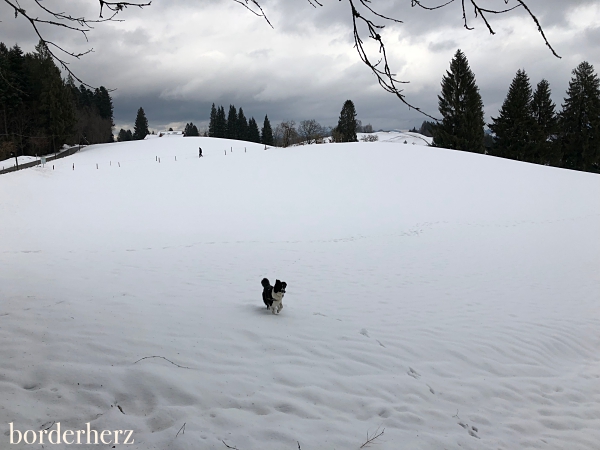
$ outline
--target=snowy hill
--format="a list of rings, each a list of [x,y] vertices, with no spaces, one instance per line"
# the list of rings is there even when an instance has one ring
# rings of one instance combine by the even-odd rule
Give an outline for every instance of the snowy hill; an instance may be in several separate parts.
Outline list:
[[[279,149],[244,142],[207,138],[157,139],[92,146],[53,164],[0,176],[0,252],[0,448],[38,448],[42,430],[97,430],[131,430],[135,449],[207,449],[272,450],[357,449],[378,430],[386,430],[372,445],[381,449],[595,449],[600,439],[600,311],[598,305],[600,254],[599,176],[467,153],[403,143],[399,136],[377,142],[317,145]],[[282,314],[275,316],[266,311],[261,299],[261,278],[288,282]],[[38,440],[35,445],[9,443],[16,430]]]

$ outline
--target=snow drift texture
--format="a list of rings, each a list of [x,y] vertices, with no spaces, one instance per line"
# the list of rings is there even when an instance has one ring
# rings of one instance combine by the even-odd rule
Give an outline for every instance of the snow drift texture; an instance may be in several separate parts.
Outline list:
[[[34,448],[23,444],[8,446],[10,421],[19,430],[40,430],[60,421],[61,429],[82,430],[89,421],[95,430],[132,429],[136,449],[223,449],[226,444],[239,450],[356,449],[378,429],[386,432],[376,440],[379,449],[565,449],[596,449],[600,440],[600,178],[595,175],[398,142],[335,144],[264,150],[261,145],[208,138],[172,138],[94,146],[47,166],[0,177],[0,448]],[[261,278],[288,282],[282,315],[272,316],[261,303]]]

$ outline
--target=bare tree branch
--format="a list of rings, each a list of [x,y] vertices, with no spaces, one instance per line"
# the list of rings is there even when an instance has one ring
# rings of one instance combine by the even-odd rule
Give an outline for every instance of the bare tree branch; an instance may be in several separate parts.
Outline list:
[[[192,368],[179,365],[166,358],[162,356],[148,356],[139,359],[132,364],[134,364],[145,359],[157,358],[161,358],[178,367],[186,369],[192,369]]]
[[[368,447],[372,444],[373,444],[375,440],[382,436],[384,434],[385,428],[380,431],[379,432],[380,428],[379,426],[372,435],[369,435],[367,431],[367,439],[360,447],[360,448],[364,448]]]
[[[235,2],[240,4],[254,14],[259,17],[263,17],[268,24],[273,28],[274,28],[261,7],[257,0],[232,0]],[[260,12],[255,11],[252,7],[257,8]],[[312,6],[317,7],[309,0],[308,0]],[[323,6],[320,3],[316,2],[321,6]]]
[[[94,88],[86,83],[80,78],[70,69],[69,64],[63,57],[56,54],[51,48],[52,47],[58,50],[63,54],[78,59],[94,51],[92,47],[85,52],[77,53],[68,50],[56,43],[45,38],[39,27],[41,25],[53,26],[67,30],[81,33],[88,43],[88,38],[87,33],[93,29],[92,24],[115,21],[122,21],[115,18],[119,13],[129,6],[135,6],[142,8],[151,5],[151,1],[146,3],[134,2],[108,2],[103,0],[99,0],[100,6],[100,12],[99,19],[90,19],[83,17],[74,17],[61,11],[54,10],[42,4],[40,0],[33,0],[40,12],[47,14],[50,18],[41,18],[35,15],[36,11],[29,13],[20,5],[18,0],[2,0],[13,9],[15,18],[22,17],[28,22],[39,39],[47,49],[51,57],[69,74],[77,81],[89,88]],[[102,13],[104,6],[113,13],[108,17],[103,17]]]

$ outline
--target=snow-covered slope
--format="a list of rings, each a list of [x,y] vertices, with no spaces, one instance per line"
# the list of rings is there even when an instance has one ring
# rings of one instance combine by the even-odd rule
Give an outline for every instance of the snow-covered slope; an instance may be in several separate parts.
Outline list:
[[[385,433],[374,441],[379,449],[494,449],[498,448],[595,449],[600,441],[600,234],[600,176],[424,146],[385,142],[320,145],[265,150],[261,145],[210,138],[157,139],[94,146],[49,165],[0,176],[0,448],[42,448],[25,444],[11,445],[9,423],[18,431],[86,430],[132,430],[136,449],[214,449],[265,450],[356,449],[378,430]],[[280,316],[269,315],[261,301],[261,278],[288,282]]]

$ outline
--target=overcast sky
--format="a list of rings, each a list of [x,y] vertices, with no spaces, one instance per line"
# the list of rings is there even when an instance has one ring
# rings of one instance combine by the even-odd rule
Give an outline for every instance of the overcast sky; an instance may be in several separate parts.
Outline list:
[[[285,120],[317,119],[322,125],[335,126],[344,100],[352,99],[363,124],[371,123],[375,129],[406,129],[420,125],[425,118],[379,87],[374,76],[360,60],[353,46],[351,14],[346,0],[322,0],[323,6],[315,8],[306,0],[265,0],[261,3],[274,29],[232,0],[153,0],[152,6],[142,9],[129,7],[120,17],[124,22],[98,24],[88,35],[89,43],[79,33],[53,28],[41,28],[47,38],[75,52],[93,48],[94,52],[70,63],[72,70],[90,85],[116,89],[112,94],[116,128],[132,128],[137,109],[144,107],[151,129],[182,128],[190,121],[202,128],[207,126],[211,104],[242,107],[247,117],[254,116],[261,125],[266,113],[273,124]],[[600,7],[597,0],[526,0],[527,4],[539,20],[550,42],[562,59],[554,57],[523,8],[488,19],[497,34],[491,36],[482,22],[471,14],[468,23],[476,28],[468,32],[463,26],[461,4],[458,0],[442,9],[430,11],[410,7],[410,0],[371,0],[374,9],[403,21],[400,25],[377,18],[377,23],[385,24],[384,37],[392,70],[400,80],[409,81],[404,87],[407,101],[438,117],[437,102],[441,79],[458,47],[466,54],[482,94],[487,121],[496,116],[516,71],[524,68],[534,87],[543,78],[549,80],[554,100],[560,108],[573,70],[584,59],[593,64],[597,73],[600,68]],[[10,47],[17,43],[26,51],[33,51],[37,38],[27,23],[0,0],[0,40]],[[43,4],[75,16],[98,17],[98,0],[43,0]],[[32,0],[21,0],[20,5],[31,14],[37,9]],[[505,8],[504,0],[481,0],[482,4]],[[434,0],[423,0],[424,5],[435,6]]]

